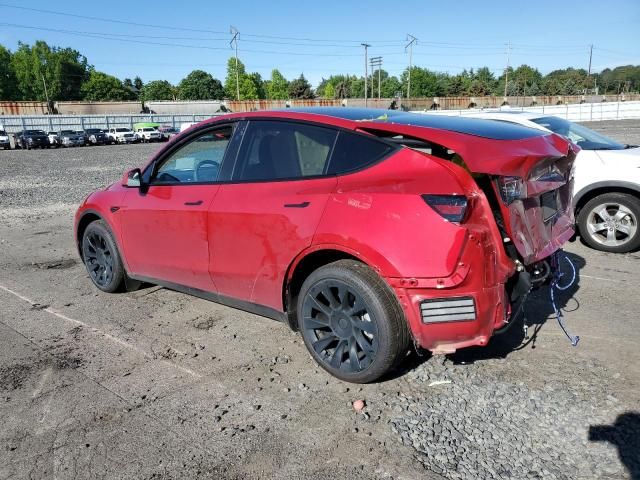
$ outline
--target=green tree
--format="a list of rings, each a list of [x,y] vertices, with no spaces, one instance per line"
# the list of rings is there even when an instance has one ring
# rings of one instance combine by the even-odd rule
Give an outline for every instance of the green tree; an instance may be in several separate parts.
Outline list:
[[[441,96],[446,93],[445,85],[437,74],[429,70],[414,66],[411,70],[411,88],[410,97],[426,97]],[[407,95],[409,70],[407,67],[402,74],[401,79],[404,94]]]
[[[138,76],[137,75],[134,79],[133,83],[136,90],[139,92],[141,91],[144,85],[144,84],[140,77]]]
[[[288,87],[289,83],[283,75],[277,69],[273,69],[271,73],[271,77],[269,86],[267,90],[269,99],[278,100],[285,100],[289,98],[288,91]]]
[[[176,92],[174,87],[166,80],[154,80],[145,84],[140,95],[141,99],[145,101],[160,100],[176,100]]]
[[[300,77],[290,82],[288,91],[290,98],[297,99],[309,99],[314,98],[314,95],[311,86],[302,73]]]
[[[224,98],[224,89],[220,81],[216,79],[210,74],[201,70],[194,70],[185,77],[178,85],[178,95],[181,100],[201,100],[220,99]]]
[[[241,78],[240,91],[240,96],[241,100],[255,100],[259,99],[258,90],[254,81],[251,77],[247,75],[243,75]]]
[[[14,72],[11,66],[11,59],[12,55],[10,51],[0,44],[0,100],[18,100],[18,92],[15,87],[16,85],[16,80]]]
[[[232,99],[237,99],[236,72],[237,71],[240,86],[244,81],[244,77],[246,73],[244,64],[238,59],[236,69],[236,61],[235,57],[228,58],[227,67],[227,74],[225,79],[224,88],[226,97]]]
[[[336,94],[335,88],[332,83],[327,83],[327,84],[324,89],[322,96],[328,99],[332,99],[335,98],[335,94]]]
[[[88,81],[86,81],[81,88],[82,99],[90,101],[117,101],[134,100],[136,97],[134,92],[128,88],[117,78],[102,72],[91,70]]]
[[[265,83],[262,78],[260,74],[256,72],[247,75],[255,85],[257,96],[258,94],[258,99],[265,99],[267,96],[265,87]]]
[[[44,84],[46,82],[47,92],[50,100],[75,100],[80,98],[80,90],[82,83],[88,79],[89,70],[86,57],[82,56],[78,51],[68,48],[49,47],[45,41],[36,41],[33,47],[19,42],[18,50],[11,56],[10,64],[15,74],[17,88],[22,99],[42,101],[46,99]]]

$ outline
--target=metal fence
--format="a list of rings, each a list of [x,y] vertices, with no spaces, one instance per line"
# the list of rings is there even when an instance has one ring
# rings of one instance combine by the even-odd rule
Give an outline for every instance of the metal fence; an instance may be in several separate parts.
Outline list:
[[[591,121],[616,120],[629,119],[640,119],[640,101],[631,101],[627,102],[586,103],[580,104],[535,106],[523,107],[509,107],[507,111],[523,111],[556,116],[572,121],[582,122]],[[447,110],[429,111],[430,114],[436,114],[456,116],[462,116],[477,113],[483,110],[477,109],[470,109],[466,110]]]
[[[210,118],[216,115],[201,115],[193,114],[169,115],[141,114],[139,115],[51,115],[15,116],[9,115],[0,117],[0,124],[7,131],[13,133],[27,129],[39,129],[47,131],[74,130],[82,130],[90,128],[98,128],[105,129],[119,127],[133,128],[134,123],[152,122],[179,128],[182,123],[197,122]]]

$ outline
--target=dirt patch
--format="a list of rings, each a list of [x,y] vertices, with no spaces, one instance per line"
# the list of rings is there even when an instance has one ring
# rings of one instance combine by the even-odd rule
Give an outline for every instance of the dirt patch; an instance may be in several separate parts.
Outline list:
[[[21,388],[24,384],[34,368],[34,365],[24,364],[16,364],[0,368],[0,390],[11,391]]]
[[[212,328],[220,319],[220,318],[214,315],[209,315],[207,316],[199,316],[192,320],[192,324],[194,328],[202,330],[208,330]]]
[[[55,260],[46,262],[36,263],[31,263],[31,266],[40,269],[44,270],[55,269],[61,270],[68,269],[74,266],[79,262],[75,259],[62,259],[60,260]]]

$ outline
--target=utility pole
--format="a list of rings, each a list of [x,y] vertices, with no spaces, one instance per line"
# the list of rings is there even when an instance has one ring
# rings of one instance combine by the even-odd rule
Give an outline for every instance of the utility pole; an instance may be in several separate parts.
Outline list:
[[[372,99],[374,96],[374,87],[373,76],[375,72],[375,66],[378,70],[378,99],[382,98],[381,97],[381,74],[382,56],[372,57],[370,61],[372,72]]]
[[[407,34],[407,40],[409,42],[405,47],[405,54],[407,51],[407,47],[409,50],[409,66],[408,75],[407,98],[407,107],[409,107],[409,102],[411,95],[410,84],[411,86],[411,80],[412,58],[412,50],[414,43],[417,43],[418,39],[410,34]]]
[[[47,88],[46,86],[46,82],[43,74],[41,72],[41,76],[43,83],[45,94],[46,99],[47,103],[47,112],[50,113],[50,106]]]
[[[236,82],[237,100],[240,101],[239,81],[238,58],[238,39],[240,33],[235,27],[231,26],[230,28],[230,32],[233,36],[230,42],[230,46],[233,44],[235,48],[235,58]]]
[[[365,108],[367,108],[367,88],[368,66],[368,58],[367,56],[368,52],[368,48],[372,45],[364,43],[360,43],[364,48],[364,52],[365,58],[364,56],[365,66],[364,88],[364,98]]]
[[[510,66],[510,54],[511,44],[509,41],[507,44],[507,63],[505,71],[505,80],[504,93],[504,97],[507,97],[508,77],[508,74]]]
[[[592,58],[593,48],[593,44],[590,45],[589,55],[588,72],[587,85],[589,85],[590,81],[591,74]]]

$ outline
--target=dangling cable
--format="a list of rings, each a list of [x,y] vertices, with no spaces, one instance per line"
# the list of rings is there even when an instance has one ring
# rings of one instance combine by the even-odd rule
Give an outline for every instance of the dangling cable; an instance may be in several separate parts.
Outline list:
[[[552,280],[550,284],[550,294],[551,304],[556,316],[559,326],[570,341],[572,346],[577,346],[580,339],[580,337],[576,335],[574,336],[570,334],[564,324],[564,317],[562,311],[556,305],[554,293],[554,289],[558,289],[560,291],[564,291],[570,288],[575,283],[576,277],[576,268],[569,258],[560,249],[551,258],[553,274]],[[565,274],[561,272],[560,265],[561,258],[564,258],[571,268],[572,274],[570,281],[565,285],[561,285],[560,282],[562,278]]]

